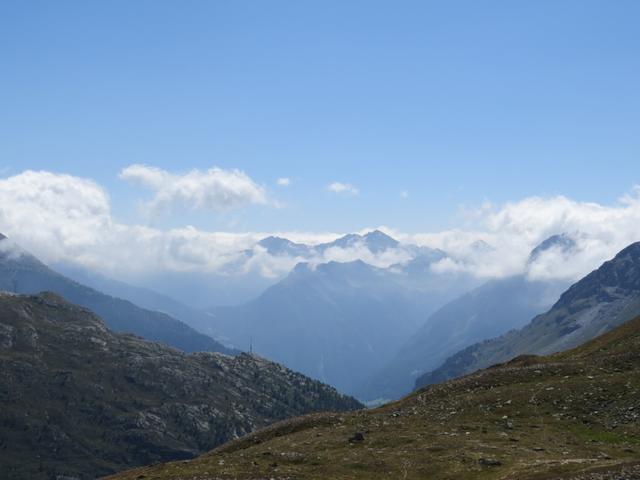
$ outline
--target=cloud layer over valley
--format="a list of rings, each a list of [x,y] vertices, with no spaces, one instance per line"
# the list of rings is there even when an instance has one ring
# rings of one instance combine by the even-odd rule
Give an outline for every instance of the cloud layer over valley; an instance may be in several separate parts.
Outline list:
[[[109,195],[105,188],[90,179],[44,171],[25,171],[0,180],[0,231],[48,263],[65,262],[112,274],[149,273],[167,271],[233,274],[253,272],[266,277],[282,276],[301,260],[316,263],[331,261],[347,262],[359,259],[376,266],[385,267],[408,261],[414,254],[412,250],[402,246],[411,244],[441,249],[448,255],[430,266],[433,270],[442,272],[461,271],[485,278],[498,278],[524,272],[536,279],[577,279],[598,266],[628,244],[640,240],[640,188],[636,188],[611,205],[576,201],[562,196],[544,198],[531,197],[496,206],[484,205],[473,212],[473,220],[470,227],[430,233],[411,234],[380,227],[384,231],[401,242],[401,246],[374,251],[360,242],[316,250],[307,256],[282,252],[274,255],[257,242],[272,235],[315,246],[341,237],[342,232],[251,232],[239,233],[203,231],[191,226],[168,229],[150,227],[142,223],[123,223],[113,215]],[[121,179],[141,184],[154,194],[145,207],[154,212],[176,208],[188,208],[218,212],[271,202],[265,189],[243,172],[216,168],[178,175],[145,165],[132,165],[121,172]],[[533,260],[529,262],[529,252],[547,237],[565,233],[575,241],[570,249],[552,244]]]

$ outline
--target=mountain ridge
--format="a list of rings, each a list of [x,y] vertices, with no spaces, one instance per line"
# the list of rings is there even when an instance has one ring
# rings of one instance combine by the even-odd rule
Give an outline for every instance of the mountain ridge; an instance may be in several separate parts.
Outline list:
[[[485,479],[552,480],[625,480],[640,477],[638,453],[640,446],[640,316],[577,348],[548,356],[523,356],[442,384],[430,385],[398,401],[373,409],[344,414],[316,414],[282,422],[231,442],[188,462],[177,462],[139,468],[112,476],[108,480],[200,478],[207,472],[208,477],[225,479],[292,478],[303,480],[338,478],[365,480],[389,478],[449,480]]]
[[[440,366],[446,359],[460,350],[477,342],[486,340],[523,326],[533,317],[551,307],[567,287],[568,282],[560,280],[534,280],[526,273],[487,280],[481,285],[466,292],[442,306],[428,316],[420,328],[401,346],[393,359],[382,369],[369,378],[357,395],[371,403],[398,398],[411,392],[418,377]],[[549,237],[533,248],[529,255],[528,268],[544,252],[559,246],[573,245],[568,235],[562,234]],[[472,248],[486,250],[492,247],[482,242]]]
[[[524,274],[511,277],[491,280],[451,301],[431,314],[424,323],[407,341],[399,350],[391,362],[369,379],[360,398],[371,399],[379,398],[394,399],[407,394],[413,390],[416,379],[422,374],[436,368],[450,356],[467,346],[525,325],[532,317],[550,307],[566,286],[563,282],[531,281]]]
[[[209,336],[195,330],[186,324],[166,314],[141,308],[129,301],[108,295],[74,281],[51,269],[34,256],[11,243],[6,238],[0,240],[0,290],[12,291],[17,293],[34,294],[44,291],[51,291],[59,294],[72,302],[87,307],[102,317],[110,328],[119,331],[134,333],[150,340],[163,342],[188,352],[199,351],[216,351],[232,354],[238,352],[223,345]]]
[[[256,299],[238,307],[218,307],[208,310],[212,313],[211,327],[214,332],[231,345],[247,345],[252,338],[255,351],[315,378],[332,384],[342,391],[352,394],[364,377],[377,368],[416,330],[425,317],[443,298],[441,291],[431,293],[407,286],[405,277],[389,270],[372,266],[360,260],[349,262],[331,262],[317,265],[304,262],[298,264],[287,277],[268,289]]]
[[[500,363],[522,354],[547,354],[573,347],[613,328],[640,313],[640,242],[636,242],[623,249],[613,258],[567,289],[549,311],[536,317],[519,330],[514,330],[496,338],[472,345],[450,357],[439,367],[417,379],[416,387],[449,379],[495,363]]]
[[[165,460],[190,458],[225,441],[281,419],[311,411],[360,408],[360,404],[329,387],[253,354],[230,356],[216,352],[184,353],[176,349],[131,335],[111,332],[100,318],[85,308],[72,304],[55,294],[24,295],[0,293],[0,397],[3,407],[0,412],[0,470],[4,479],[93,478],[128,467]]]

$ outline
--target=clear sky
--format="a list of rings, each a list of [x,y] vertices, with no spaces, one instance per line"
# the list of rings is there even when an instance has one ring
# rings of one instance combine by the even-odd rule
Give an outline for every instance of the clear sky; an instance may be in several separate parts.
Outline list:
[[[240,169],[267,192],[268,204],[250,205],[221,213],[205,209],[195,213],[177,212],[149,220],[167,227],[190,223],[207,230],[260,230],[353,231],[367,226],[386,225],[410,232],[450,228],[461,206],[476,207],[486,201],[500,203],[535,195],[565,195],[576,200],[610,204],[640,181],[640,1],[630,0],[310,1],[64,1],[0,1],[0,176],[7,177],[33,168],[93,179],[109,192],[114,215],[122,221],[141,222],[134,204],[150,198],[151,193],[118,177],[124,167],[140,163],[178,174],[194,169]],[[354,186],[358,193],[332,192],[326,187],[335,181]],[[277,178],[290,178],[289,186],[277,186]]]

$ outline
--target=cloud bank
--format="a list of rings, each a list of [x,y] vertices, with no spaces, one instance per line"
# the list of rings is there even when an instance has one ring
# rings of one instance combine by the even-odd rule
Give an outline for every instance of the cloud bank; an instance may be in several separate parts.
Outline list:
[[[410,236],[406,239],[439,248],[452,254],[456,260],[446,259],[437,269],[467,271],[483,277],[501,277],[526,272],[531,278],[542,279],[558,278],[576,280],[587,274],[629,244],[640,240],[640,188],[635,187],[632,192],[621,197],[615,205],[607,206],[591,202],[580,202],[561,196],[547,198],[533,197],[499,206],[483,205],[475,212],[476,228],[469,230],[454,230]],[[545,252],[530,266],[527,262],[530,251],[549,236],[566,233],[577,243],[570,253],[553,248]],[[478,242],[490,247],[479,249]]]
[[[27,171],[0,180],[0,231],[48,263],[66,262],[115,275],[137,272],[213,272],[230,275],[252,272],[268,277],[286,274],[297,262],[308,259],[289,256],[272,256],[255,243],[269,234],[287,238],[293,241],[314,244],[330,241],[338,237],[339,233],[289,232],[248,232],[244,233],[206,232],[189,226],[163,230],[142,225],[121,223],[112,215],[109,195],[100,185],[89,179],[42,171]],[[640,188],[636,188],[611,206],[577,201],[561,196],[547,198],[533,197],[497,206],[483,205],[474,212],[473,227],[430,233],[409,234],[381,228],[402,242],[442,249],[450,256],[431,266],[434,271],[460,271],[484,278],[502,277],[523,272],[535,279],[558,278],[576,280],[601,264],[630,243],[640,240]],[[177,203],[192,208],[205,208],[217,211],[266,201],[264,191],[242,172],[216,169],[177,176],[162,170],[139,165],[126,168],[122,174],[127,180],[139,182],[155,191],[151,208],[166,208]],[[350,261],[359,259],[381,267],[408,260],[407,251],[394,248],[375,255],[360,244],[346,248],[330,248],[313,261]],[[564,232],[575,240],[575,247],[569,252],[554,247],[544,252],[533,263],[527,262],[530,251],[545,238]],[[214,193],[205,191],[204,185],[213,185]]]

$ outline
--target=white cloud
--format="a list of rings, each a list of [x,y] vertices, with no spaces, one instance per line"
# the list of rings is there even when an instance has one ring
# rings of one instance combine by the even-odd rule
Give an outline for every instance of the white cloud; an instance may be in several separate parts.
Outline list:
[[[112,229],[109,197],[102,187],[90,180],[40,171],[26,171],[21,174],[0,180],[0,224],[6,233],[21,237],[19,243],[28,249],[47,250],[51,257],[80,254],[79,249],[84,245],[90,244],[95,245],[105,241],[104,234]]]
[[[239,249],[248,248],[255,243],[255,235],[247,234],[208,233],[188,227],[163,231],[138,225],[127,225],[116,222],[111,214],[109,197],[102,187],[91,180],[41,171],[26,171],[20,174],[0,180],[0,230],[25,249],[32,252],[46,262],[67,262],[108,271],[168,269],[178,271],[185,270],[214,271],[236,256]]]
[[[406,191],[401,191],[400,193],[400,197],[403,199],[407,199],[409,197],[409,193]]]
[[[328,190],[337,194],[358,195],[359,191],[356,187],[349,183],[333,182],[327,186]]]
[[[42,171],[27,171],[0,180],[0,231],[46,262],[66,262],[99,270],[117,276],[130,273],[193,272],[254,272],[271,277],[284,274],[302,258],[286,257],[275,258],[256,246],[257,241],[269,235],[284,237],[293,241],[314,244],[331,241],[341,235],[334,232],[250,232],[242,233],[206,232],[189,226],[166,230],[118,222],[112,215],[109,196],[103,188],[92,180]],[[436,271],[463,271],[482,277],[499,277],[525,272],[532,278],[559,278],[576,280],[601,264],[630,243],[640,240],[640,188],[636,188],[612,205],[576,201],[562,196],[547,198],[533,197],[501,205],[482,205],[474,215],[474,227],[431,233],[406,234],[383,227],[379,229],[404,242],[439,248],[449,253],[451,257],[433,266]],[[328,249],[322,257],[311,259],[315,262],[363,260],[376,266],[385,266],[406,260],[406,251],[390,250],[376,256],[360,245],[353,245],[346,249]],[[565,232],[576,240],[576,248],[568,255],[560,249],[552,249],[540,255],[533,265],[527,263],[529,252],[546,237]],[[164,186],[167,172],[145,168],[137,170],[136,179],[147,173],[144,181]],[[487,243],[491,248],[477,246],[479,240]],[[245,250],[254,252],[248,258]]]
[[[290,185],[291,183],[291,182],[290,178],[284,177],[280,177],[282,178],[278,178],[276,183],[277,183],[278,186],[286,187]]]
[[[109,196],[103,188],[91,180],[43,171],[26,171],[20,174],[0,180],[0,232],[47,263],[64,262],[102,271],[113,275],[169,271],[180,272],[227,272],[229,266],[243,259],[243,251],[252,249],[257,241],[272,234],[311,244],[327,242],[339,237],[337,233],[283,232],[249,232],[243,233],[205,232],[189,226],[166,230],[120,223],[112,215]],[[290,267],[291,261],[274,260],[262,254],[247,266],[241,265],[240,270],[254,269],[268,276],[284,273]],[[161,170],[139,170],[149,173],[149,181],[161,181],[164,174]]]
[[[147,205],[151,212],[167,211],[177,206],[194,209],[221,212],[246,206],[250,204],[267,204],[267,197],[264,188],[257,184],[245,173],[239,170],[226,170],[215,167],[205,171],[195,169],[183,174],[174,174],[158,168],[146,165],[134,164],[123,169],[120,174],[120,178],[139,184],[150,189],[154,192],[154,197]]]
[[[454,270],[464,270],[483,277],[499,277],[526,272],[530,277],[544,279],[557,278],[576,280],[587,274],[629,244],[640,240],[640,189],[635,188],[632,193],[624,196],[615,205],[607,206],[591,202],[580,202],[561,196],[548,198],[532,197],[498,206],[485,204],[476,212],[476,228],[472,230],[453,230],[429,234],[408,235],[407,240],[442,249],[452,254],[456,260],[455,266],[444,262],[438,268]],[[529,252],[541,242],[553,234],[568,233],[576,242],[576,246],[568,256],[554,249],[540,256],[532,266],[527,264]],[[478,251],[470,247],[476,240],[481,240],[492,246],[490,250]]]

